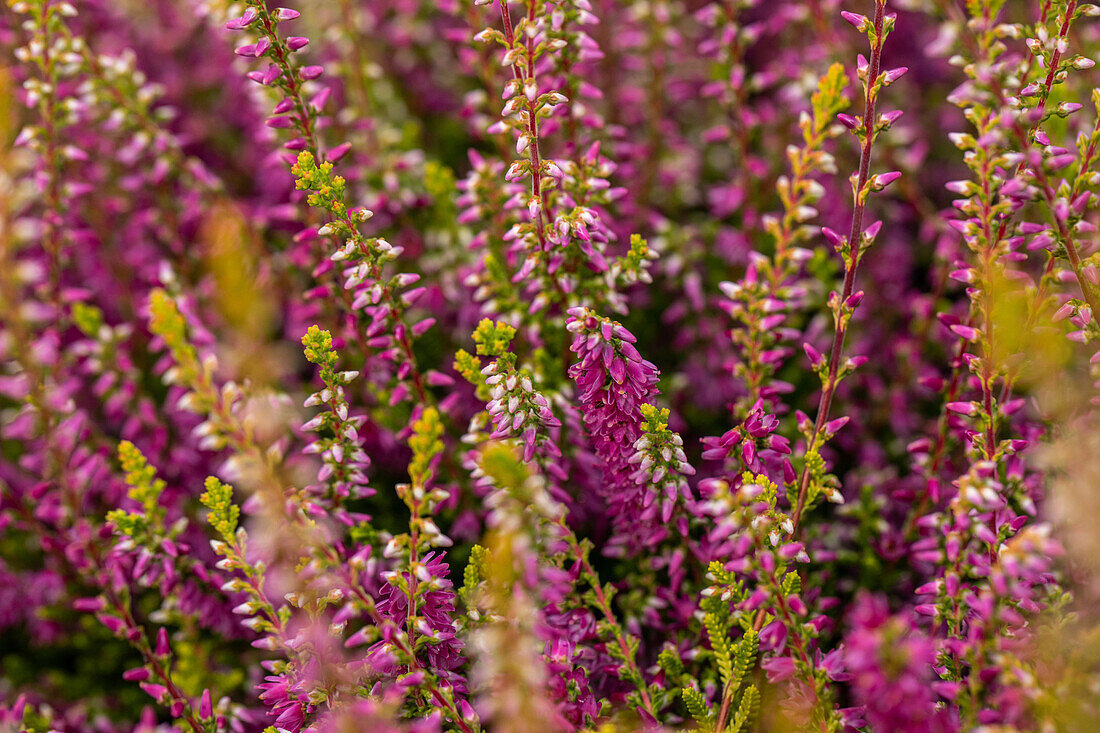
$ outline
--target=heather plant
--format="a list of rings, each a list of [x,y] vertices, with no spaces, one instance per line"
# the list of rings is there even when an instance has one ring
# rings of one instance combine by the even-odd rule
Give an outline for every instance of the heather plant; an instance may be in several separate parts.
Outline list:
[[[0,14],[0,730],[40,732],[481,731],[1094,731],[1100,718],[1100,568],[1096,561],[1100,268],[1095,204],[1100,177],[1100,7],[1077,0],[862,0],[858,3],[733,0],[301,0],[282,8],[255,0],[8,0]]]

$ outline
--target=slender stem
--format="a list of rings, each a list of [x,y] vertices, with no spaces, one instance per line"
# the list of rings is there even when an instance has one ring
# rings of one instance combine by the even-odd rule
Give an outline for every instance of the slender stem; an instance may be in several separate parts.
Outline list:
[[[875,84],[880,72],[883,46],[882,32],[885,18],[886,0],[876,0],[874,20],[876,39],[872,47],[866,82],[865,108],[863,118],[863,142],[854,197],[854,209],[848,238],[849,258],[838,308],[842,308],[854,290],[854,285],[861,254],[862,227],[866,197],[865,189],[869,176],[871,152],[874,140],[876,93]],[[813,434],[807,447],[807,455],[816,448],[828,418],[838,381],[837,377],[847,328],[847,320],[841,317],[838,312],[835,331],[828,362],[828,376],[821,395]],[[797,502],[792,519],[796,532],[806,505],[810,479],[809,462],[803,466],[799,482],[799,490]]]

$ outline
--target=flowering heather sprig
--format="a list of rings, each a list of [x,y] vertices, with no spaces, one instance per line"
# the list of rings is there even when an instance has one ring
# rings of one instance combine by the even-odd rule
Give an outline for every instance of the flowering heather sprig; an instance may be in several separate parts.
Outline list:
[[[876,730],[924,730],[939,733],[957,730],[946,709],[937,707],[938,698],[933,680],[935,655],[935,647],[931,639],[902,616],[890,616],[885,598],[862,594],[852,612],[852,627],[845,638],[843,650],[844,665],[857,701],[861,705],[864,722]]]
[[[340,628],[349,620],[361,614],[369,618],[370,622],[348,637],[344,646],[357,647],[377,639],[367,650],[371,664],[367,671],[396,679],[395,688],[410,696],[405,699],[412,709],[425,716],[421,721],[431,721],[439,717],[432,712],[437,709],[463,733],[476,733],[481,730],[478,718],[462,693],[443,676],[457,683],[463,682],[450,668],[456,666],[454,651],[459,645],[447,628],[458,630],[461,626],[453,616],[455,595],[444,576],[446,568],[433,553],[425,559],[431,566],[431,573],[421,566],[420,590],[429,602],[423,607],[431,611],[430,623],[421,622],[420,655],[414,652],[410,635],[406,632],[408,596],[399,589],[410,584],[409,575],[388,575],[388,592],[381,603],[364,587],[367,582],[373,584],[380,565],[371,558],[371,550],[369,546],[347,559],[346,603],[332,619]],[[430,660],[441,663],[442,669],[434,670],[424,664],[425,652]]]
[[[140,689],[159,704],[167,708],[172,718],[183,721],[195,733],[212,733],[219,727],[210,704],[210,690],[204,690],[198,700],[186,694],[179,686],[173,675],[172,652],[166,627],[158,627],[155,643],[150,643],[147,631],[133,618],[129,594],[109,591],[104,594],[107,600],[101,597],[79,600],[75,606],[82,611],[97,611],[96,618],[117,637],[125,639],[139,652],[145,664],[126,671],[122,677],[129,682],[137,682]]]
[[[465,276],[463,282],[472,292],[474,299],[481,303],[483,314],[517,321],[526,316],[530,304],[523,299],[521,285],[514,279],[515,258],[504,239],[510,225],[505,203],[524,189],[520,184],[503,182],[506,165],[503,161],[485,157],[475,150],[468,153],[470,168],[469,173],[457,184],[460,192],[455,204],[460,208],[458,223],[465,224],[476,222],[480,225],[467,246],[472,250],[487,249],[479,258],[476,268]]]
[[[318,230],[319,234],[345,240],[345,245],[330,257],[333,262],[345,262],[343,289],[354,296],[347,308],[353,314],[362,309],[369,319],[365,327],[364,355],[371,349],[379,350],[380,359],[394,364],[394,386],[383,391],[391,406],[410,399],[424,407],[432,401],[427,389],[429,380],[448,385],[451,379],[441,374],[422,375],[417,365],[412,340],[423,335],[435,322],[434,318],[425,318],[408,327],[404,320],[405,312],[425,294],[425,287],[408,288],[420,279],[419,275],[408,273],[385,274],[384,267],[403,253],[403,248],[394,246],[382,238],[366,238],[360,231],[360,223],[370,218],[373,213],[364,209],[350,210],[344,200],[346,183],[342,176],[334,175],[331,161],[318,164],[311,153],[303,151],[293,169],[299,190],[310,190],[309,203],[328,212],[334,218]]]
[[[714,710],[698,687],[692,686],[682,687],[681,695],[690,714],[701,728],[737,732],[750,730],[759,713],[760,693],[756,685],[748,682],[748,675],[755,667],[759,641],[757,632],[751,628],[744,629],[740,639],[734,643],[730,641],[730,634],[743,615],[733,609],[733,602],[741,601],[742,585],[720,567],[720,563],[712,563],[707,575],[717,584],[705,590],[702,605],[702,625],[706,631],[710,648],[708,656],[712,658],[718,672],[714,685],[723,692],[718,710]],[[718,586],[725,586],[721,592],[715,592]]]
[[[592,41],[585,33],[573,34],[564,29],[589,22],[587,3],[565,3],[563,8],[533,0],[525,3],[526,11],[514,26],[506,0],[498,0],[503,29],[486,28],[475,36],[477,41],[497,43],[505,49],[502,64],[512,69],[512,79],[504,85],[502,120],[489,128],[494,134],[512,128],[516,135],[516,153],[525,157],[513,161],[504,176],[507,183],[530,179],[530,191],[525,195],[519,192],[509,198],[508,207],[526,209],[524,220],[513,224],[503,239],[512,243],[509,267],[519,266],[511,280],[527,282],[529,313],[534,314],[553,304],[581,299],[623,309],[615,294],[615,280],[607,277],[609,265],[605,252],[610,236],[596,207],[621,196],[625,191],[611,188],[607,178],[615,168],[599,155],[599,143],[591,144],[581,156],[575,136],[571,141],[576,160],[551,160],[543,149],[546,131],[540,129],[540,120],[547,119],[548,129],[558,126],[549,122],[570,101],[558,91],[544,89],[539,74],[551,63],[573,64],[574,58],[558,58],[568,46],[581,53]]]
[[[244,593],[247,599],[232,610],[242,618],[241,624],[259,636],[250,642],[254,648],[278,652],[282,658],[264,662],[263,667],[270,673],[255,687],[278,727],[293,731],[301,729],[311,715],[336,707],[361,684],[362,665],[349,664],[338,655],[343,625],[332,623],[328,608],[342,602],[348,593],[335,582],[335,573],[324,573],[337,563],[339,550],[314,541],[311,557],[298,557],[300,577],[297,589],[284,595],[285,602],[274,602],[268,592],[269,583],[278,582],[265,560],[249,560],[249,534],[238,523],[240,512],[232,497],[233,488],[214,477],[208,477],[201,500],[210,511],[208,521],[221,539],[211,540],[211,546],[221,558],[216,566],[230,577],[221,588],[228,593]],[[300,536],[310,533],[309,521],[299,512],[288,514],[288,524],[295,523],[294,532]]]
[[[574,336],[569,349],[577,355],[577,362],[570,367],[569,374],[576,384],[585,427],[595,454],[602,463],[605,480],[603,494],[616,530],[616,537],[611,544],[619,553],[632,553],[653,544],[653,528],[661,514],[661,507],[652,486],[631,485],[631,461],[635,444],[643,435],[641,406],[650,403],[657,393],[658,371],[653,364],[643,359],[634,346],[635,337],[619,323],[596,315],[585,308],[572,308],[565,329]],[[635,533],[646,525],[652,529],[640,536]]]
[[[532,390],[532,374],[516,367],[516,356],[508,350],[516,330],[505,324],[484,319],[473,334],[479,354],[497,359],[483,369],[479,358],[460,350],[456,356],[455,368],[477,388],[479,399],[489,400],[486,412],[498,426],[491,436],[479,435],[477,416],[463,440],[497,440],[518,434],[512,426],[522,412],[529,427],[523,431],[524,463],[533,462],[553,479],[544,484],[552,505],[533,539],[541,544],[564,543],[569,547],[559,560],[572,568],[550,566],[539,568],[540,623],[537,631],[546,641],[541,657],[550,676],[548,684],[551,699],[558,705],[566,719],[575,725],[597,718],[598,707],[588,680],[593,668],[613,659],[621,661],[620,678],[634,682],[640,692],[639,711],[655,720],[645,689],[645,683],[634,660],[638,640],[629,641],[610,607],[611,590],[604,588],[588,560],[589,544],[580,542],[566,523],[566,512],[552,500],[568,502],[572,500],[559,486],[569,477],[562,465],[561,453],[548,430],[560,427],[545,398]],[[501,493],[493,474],[478,468],[474,472],[481,490],[492,496]],[[617,643],[608,645],[605,655],[589,647],[600,643],[608,630]],[[582,579],[593,589],[579,602],[576,586]],[[587,605],[599,609],[607,621],[598,627]],[[483,451],[474,448],[466,460],[479,467]],[[590,630],[578,638],[574,633],[581,627]]]
[[[587,678],[594,665],[589,644],[605,646],[606,663],[616,663],[618,678],[636,687],[629,698],[644,719],[655,722],[657,714],[650,699],[651,691],[637,664],[638,639],[624,630],[610,604],[614,589],[603,584],[589,561],[590,543],[580,541],[566,522],[565,512],[555,507],[552,533],[567,547],[560,559],[572,569],[544,568],[540,596],[543,601],[541,634],[547,638],[543,658],[551,675],[552,698],[563,707],[566,718],[575,725],[596,717],[596,704]],[[560,426],[538,392],[529,397],[530,374],[515,367],[516,356],[507,350],[516,331],[502,322],[494,324],[485,318],[473,335],[480,355],[496,357],[496,361],[480,370],[480,360],[460,350],[455,367],[477,388],[480,399],[491,399],[487,411],[501,426],[490,439],[515,435],[513,413],[533,401],[532,425],[524,434],[524,462],[534,462],[555,480],[545,486],[552,497],[563,492],[556,484],[569,478],[560,464],[561,453],[546,429]],[[483,487],[492,493],[501,491],[492,481],[492,475],[479,470]],[[576,584],[583,580],[590,588],[581,605],[575,602]],[[594,632],[579,638],[564,635],[577,627],[590,628]],[[655,430],[653,436],[658,444],[671,443],[675,435],[668,437]],[[599,626],[586,605],[604,616]],[[669,464],[679,469],[678,458],[669,454]],[[470,454],[475,462],[481,458],[477,449]],[[514,410],[509,407],[518,394]],[[570,501],[566,494],[560,500]]]
[[[410,688],[421,687],[438,699],[441,684],[453,700],[454,691],[465,692],[465,683],[457,671],[465,662],[462,643],[456,636],[454,593],[447,577],[448,567],[437,550],[452,546],[452,540],[441,532],[433,517],[440,504],[449,498],[449,491],[430,484],[444,449],[442,438],[444,431],[436,408],[426,408],[413,426],[409,445],[413,454],[408,469],[411,483],[397,485],[397,493],[410,512],[409,532],[392,537],[385,547],[385,556],[393,559],[396,569],[382,572],[384,584],[378,603],[370,609],[376,624],[383,627],[383,638],[368,649],[368,660],[382,674],[394,673],[396,665],[404,664],[409,676],[402,685]],[[430,707],[438,703],[429,697],[423,702]],[[361,643],[364,637],[358,636],[348,643]]]
[[[263,561],[252,562],[248,560],[248,534],[244,528],[239,526],[240,508],[233,500],[233,487],[209,476],[205,483],[205,490],[199,499],[209,511],[207,520],[220,539],[212,540],[210,545],[220,558],[216,568],[227,573],[238,573],[244,577],[232,578],[225,583],[222,591],[247,594],[249,601],[235,608],[234,613],[248,617],[242,620],[242,624],[262,637],[251,642],[254,647],[293,654],[287,642],[287,625],[290,619],[291,608],[281,603],[277,608],[265,593],[266,565]]]
[[[1021,149],[1027,150],[1032,143],[1037,142],[1045,146],[1044,155],[1037,164],[1031,158],[1029,168],[1047,207],[1057,235],[1055,252],[1068,260],[1082,297],[1093,311],[1100,307],[1100,299],[1096,291],[1097,283],[1086,274],[1075,235],[1095,230],[1095,226],[1081,220],[1092,196],[1084,194],[1069,198],[1064,184],[1057,189],[1051,182],[1049,174],[1059,171],[1067,162],[1068,151],[1052,145],[1041,124],[1055,117],[1064,119],[1083,108],[1078,102],[1063,102],[1047,112],[1046,106],[1055,85],[1064,82],[1070,70],[1090,69],[1096,62],[1081,56],[1067,57],[1068,40],[1073,21],[1085,14],[1087,8],[1097,7],[1070,0],[1064,7],[1058,5],[1052,18],[1044,16],[1035,31],[1036,37],[1027,39],[1028,49],[1039,58],[1039,67],[1048,70],[1041,84],[1033,83],[1021,90],[1022,105],[1028,112],[1029,121],[1034,121],[1030,136],[1018,121],[1012,121],[1012,131]],[[1056,35],[1046,32],[1048,23],[1058,29]],[[1035,106],[1031,107],[1029,97],[1035,97]],[[1046,43],[1049,34],[1053,43]],[[1089,165],[1086,157],[1085,168]]]
[[[838,117],[860,142],[859,169],[852,174],[853,211],[849,235],[845,238],[828,228],[821,229],[844,263],[844,281],[840,292],[833,291],[829,297],[829,308],[833,315],[834,335],[827,359],[815,359],[813,353],[808,354],[820,376],[822,390],[812,430],[807,431],[806,459],[799,478],[797,500],[791,517],[797,529],[815,486],[820,486],[820,472],[815,470],[815,457],[830,433],[835,432],[829,419],[832,401],[840,381],[864,360],[858,358],[841,361],[845,336],[853,314],[863,298],[863,291],[855,291],[855,279],[861,259],[878,234],[881,221],[864,228],[863,219],[867,200],[872,193],[880,192],[901,175],[898,171],[872,175],[870,171],[871,151],[876,138],[890,126],[897,115],[876,113],[879,93],[902,76],[908,69],[901,66],[884,72],[880,66],[885,42],[895,23],[896,15],[886,13],[886,0],[876,0],[873,20],[847,12],[845,17],[857,30],[866,34],[870,42],[870,61],[860,56],[857,71],[864,89],[864,108],[862,118],[858,119],[842,113]]]
[[[590,590],[584,593],[584,603],[603,617],[591,642],[603,640],[607,657],[614,662],[616,677],[634,688],[627,696],[627,700],[642,719],[648,723],[654,723],[661,707],[654,704],[662,691],[659,685],[647,679],[638,663],[640,638],[624,628],[612,606],[615,590],[612,585],[603,583],[589,559],[591,543],[579,540],[566,523],[566,516],[562,512],[557,521],[557,531],[568,548],[562,560],[573,565],[571,573],[576,575],[574,581],[583,580]],[[570,645],[570,640],[558,639],[554,645],[558,647]],[[593,617],[578,612],[574,617],[586,620]]]
[[[118,638],[126,640],[142,657],[144,665],[123,672],[124,680],[138,683],[143,691],[168,709],[173,718],[184,721],[195,733],[213,733],[216,725],[208,689],[203,691],[201,702],[194,704],[180,686],[178,673],[174,675],[169,635],[166,626],[157,627],[155,645],[150,642],[147,631],[134,617],[134,597],[129,582],[150,586],[158,573],[164,577],[160,587],[167,603],[178,586],[176,558],[191,548],[179,538],[187,525],[186,518],[165,527],[165,511],[160,498],[167,484],[156,476],[156,470],[132,443],[125,441],[119,445],[119,457],[129,487],[128,498],[139,506],[136,511],[112,510],[106,517],[122,540],[115,545],[112,559],[93,561],[99,566],[95,574],[102,590],[101,595],[76,599],[72,605],[78,611],[95,613],[98,621]],[[132,551],[137,559],[128,567],[117,557]],[[164,607],[150,616],[166,616]]]
[[[789,458],[791,451],[789,439],[777,432],[781,423],[775,415],[766,413],[760,405],[751,409],[741,424],[716,437],[704,437],[701,442],[704,448],[702,455],[703,460],[725,460],[724,472],[733,478],[745,471],[770,475],[786,483],[793,483],[796,477]],[[731,471],[731,465],[739,468]]]
[[[475,37],[478,41],[499,43],[506,50],[502,64],[511,68],[513,78],[505,85],[503,119],[499,125],[502,130],[512,126],[517,132],[516,153],[526,157],[512,163],[506,175],[507,180],[531,178],[530,196],[526,206],[533,223],[518,230],[525,236],[537,237],[536,245],[527,248],[534,252],[547,250],[546,217],[551,216],[546,177],[559,178],[562,172],[554,162],[543,159],[540,152],[539,120],[549,115],[555,106],[567,101],[564,96],[554,90],[540,94],[535,65],[541,57],[565,45],[565,41],[545,39],[537,43],[540,2],[526,2],[527,12],[514,27],[507,0],[499,0],[503,30],[486,28]],[[489,5],[493,0],[475,0],[477,5]]]
[[[340,601],[344,594],[338,587],[320,595],[315,588],[286,593],[286,603],[274,604],[266,589],[271,575],[264,560],[251,561],[247,558],[249,537],[244,528],[238,526],[239,510],[232,498],[233,488],[209,476],[201,501],[210,510],[208,521],[222,539],[210,541],[215,552],[222,557],[217,566],[221,570],[244,577],[231,577],[222,588],[229,593],[245,593],[248,599],[234,608],[232,612],[244,617],[241,623],[259,636],[251,642],[253,647],[279,652],[284,658],[263,663],[269,673],[256,687],[260,692],[259,696],[280,728],[297,732],[322,703],[331,708],[336,699],[354,685],[342,680],[333,671],[332,629],[323,627],[319,620],[328,605]]]
[[[976,180],[951,182],[949,189],[966,197],[954,203],[963,216],[951,222],[974,254],[974,260],[951,275],[966,284],[972,305],[969,322],[950,325],[965,349],[967,342],[978,345],[981,353],[967,356],[966,364],[980,385],[981,398],[979,402],[952,401],[946,408],[960,415],[978,415],[978,429],[968,436],[971,446],[989,461],[1016,451],[1014,443],[997,440],[1000,425],[1007,421],[995,383],[1003,377],[1006,395],[1019,371],[1010,366],[1007,345],[1018,340],[996,320],[1000,308],[1011,296],[1012,282],[1031,279],[1013,266],[1027,257],[1019,248],[1030,237],[1028,248],[1050,252],[1034,297],[1029,297],[1026,331],[1032,331],[1058,276],[1055,265],[1059,256],[1068,257],[1085,302],[1096,302],[1085,276],[1072,231],[1085,221],[1068,222],[1075,208],[1087,206],[1089,197],[1078,193],[1070,201],[1068,184],[1061,185],[1062,199],[1057,196],[1049,178],[1073,161],[1074,155],[1051,143],[1042,125],[1054,117],[1063,118],[1078,110],[1081,105],[1067,103],[1059,109],[1046,111],[1046,102],[1055,84],[1064,82],[1075,60],[1062,61],[1071,22],[1083,12],[1071,1],[1048,18],[1044,9],[1036,34],[1047,40],[1046,24],[1052,23],[1059,29],[1049,50],[1035,37],[1026,43],[1040,64],[1040,77],[1021,90],[1019,97],[1007,98],[1003,90],[1017,69],[1003,57],[997,59],[992,45],[997,32],[993,5],[976,5],[970,31],[990,68],[988,75],[973,77],[952,96],[979,134],[958,133],[951,137],[956,146],[967,153],[966,161]],[[1055,227],[1017,220],[1030,200],[1042,203]],[[1087,170],[1092,160],[1087,147],[1082,146],[1083,169]],[[1083,325],[1089,320],[1090,306],[1079,322]]]
[[[299,18],[300,12],[287,8],[270,9],[262,0],[245,0],[243,14],[227,22],[226,29],[241,31],[252,29],[256,42],[236,47],[235,54],[249,58],[270,58],[266,71],[250,71],[247,76],[257,83],[277,89],[281,98],[267,124],[276,128],[292,128],[297,136],[283,144],[287,150],[308,152],[319,157],[320,151],[316,131],[317,114],[330,94],[330,89],[323,90],[307,103],[305,86],[323,74],[323,67],[315,65],[299,66],[290,55],[308,46],[309,38],[297,36],[282,37],[276,27],[281,23]],[[327,160],[337,160],[348,148],[344,147],[329,152]]]
[[[139,505],[138,511],[113,510],[107,514],[107,521],[113,524],[119,533],[141,544],[156,546],[162,541],[171,542],[171,538],[166,536],[165,511],[160,502],[160,497],[165,487],[165,482],[156,476],[156,469],[149,465],[144,455],[128,440],[119,444],[119,459],[126,476],[126,481],[129,486],[128,498]]]
[[[51,136],[60,139],[64,129],[83,117],[85,124],[96,124],[124,138],[129,136],[129,144],[120,151],[120,159],[133,163],[141,153],[148,155],[152,182],[160,184],[170,175],[178,176],[187,186],[207,194],[224,193],[222,184],[198,159],[187,156],[178,137],[165,127],[172,114],[169,108],[157,104],[164,88],[150,81],[140,69],[135,68],[136,60],[131,50],[115,55],[97,53],[74,28],[80,25],[77,7],[67,2],[36,2],[10,2],[10,6],[16,13],[26,13],[37,31],[31,44],[16,51],[17,58],[25,63],[32,62],[39,66],[43,75],[51,79],[45,86],[51,90],[46,95],[32,79],[24,86],[30,94],[28,100],[44,106],[44,119],[54,118],[46,127],[29,126],[21,132],[20,141],[53,161],[50,165],[57,182],[50,185],[74,198],[89,193],[89,183],[63,182],[65,160],[88,161],[89,151],[79,147],[89,141],[78,138],[58,150],[52,150]],[[56,98],[62,88],[70,90],[67,99]],[[47,40],[54,46],[46,51]]]
[[[361,446],[358,437],[358,431],[365,420],[364,416],[351,415],[344,388],[358,376],[357,371],[336,371],[338,357],[332,346],[332,335],[313,325],[302,339],[306,360],[318,366],[323,389],[310,395],[305,402],[306,408],[324,404],[328,409],[306,423],[304,429],[323,434],[304,449],[305,453],[320,454],[322,465],[317,477],[325,499],[330,503],[336,517],[349,524],[356,518],[341,507],[348,501],[368,498],[376,493],[367,483],[366,473],[371,461]]]
[[[1003,322],[1005,305],[1023,300],[1024,333],[1032,334],[1053,288],[1057,287],[1057,256],[1068,256],[1086,301],[1092,286],[1082,276],[1070,226],[1071,199],[1056,197],[1049,177],[1073,161],[1067,150],[1052,146],[1043,125],[1054,116],[1066,117],[1079,106],[1044,112],[1053,84],[1064,81],[1072,65],[1059,66],[1076,5],[1072,1],[1048,18],[1044,9],[1037,35],[1046,38],[1045,23],[1053,21],[1059,28],[1054,48],[1044,56],[1039,40],[1031,39],[1027,44],[1047,72],[1022,90],[1019,98],[1006,99],[1002,84],[1018,71],[1005,53],[998,60],[990,44],[996,33],[991,5],[978,6],[970,27],[979,48],[989,60],[989,73],[975,76],[953,96],[979,134],[954,134],[955,145],[964,150],[975,181],[953,181],[948,188],[965,197],[955,203],[964,218],[952,222],[973,254],[973,260],[952,275],[967,284],[972,313],[966,323],[948,323],[960,341],[960,354],[974,343],[979,353],[964,356],[981,399],[948,401],[945,408],[975,426],[964,431],[972,466],[957,482],[958,491],[945,512],[925,518],[924,526],[935,528],[936,534],[914,544],[915,558],[943,562],[936,579],[917,589],[930,600],[917,610],[933,616],[946,633],[938,652],[938,672],[953,686],[962,723],[1021,720],[1019,706],[1004,704],[1014,693],[1010,674],[996,675],[992,658],[1004,659],[1005,645],[1000,634],[988,639],[979,631],[989,623],[1019,626],[1020,618],[1015,610],[1002,617],[1000,608],[1015,609],[1017,603],[1033,613],[1040,608],[1032,588],[1050,585],[1041,556],[1055,551],[1045,546],[1032,561],[1040,567],[1024,584],[986,583],[993,574],[992,563],[1017,533],[1026,533],[1029,516],[1036,512],[1028,473],[1021,454],[1036,431],[1005,435],[1005,428],[1019,429],[1012,417],[1024,403],[1008,397],[1021,372],[1013,363],[1019,325]],[[1048,250],[1046,265],[1036,289],[1018,293],[1012,282],[1031,279],[1014,264],[1027,259],[1019,247],[1029,239],[1028,249]],[[1045,207],[1053,226],[1017,220],[1032,200]],[[1090,146],[1081,141],[1082,170],[1091,164]],[[1090,309],[1074,317],[1079,327],[1088,324]],[[1063,180],[1058,191],[1064,198],[1074,189]],[[1074,202],[1089,203],[1074,191]]]
[[[659,498],[661,506],[660,523],[667,523],[672,517],[674,506],[678,497],[688,501],[692,498],[686,478],[695,475],[695,470],[687,461],[682,438],[668,428],[669,410],[665,408],[658,408],[650,404],[641,404],[640,410],[643,417],[642,434],[633,445],[634,453],[628,460],[628,464],[637,465],[631,478],[638,487],[651,487]]]
[[[80,107],[62,95],[69,87],[65,82],[79,70],[79,41],[62,33],[65,16],[76,15],[76,9],[67,2],[9,0],[9,8],[17,13],[26,14],[32,34],[30,42],[16,50],[16,57],[25,63],[33,63],[39,75],[23,81],[26,105],[37,108],[40,124],[24,128],[16,142],[29,146],[41,157],[41,168],[34,177],[44,203],[42,244],[47,256],[49,297],[56,307],[59,302],[66,241],[69,235],[63,223],[63,212],[69,208],[72,197],[81,190],[65,183],[64,171],[69,162],[85,155],[80,149],[64,143],[66,131],[80,122]]]
[[[598,109],[598,100],[602,99],[602,92],[588,81],[597,71],[597,64],[605,57],[593,35],[600,21],[588,0],[565,0],[552,5],[546,37],[559,46],[551,58],[558,76],[554,81],[554,86],[562,90],[567,102],[556,109],[547,124],[547,133],[555,131],[559,120],[565,131],[567,154],[579,153],[585,142],[582,131],[590,138],[604,127],[604,120]]]
[[[200,447],[209,450],[230,449],[233,453],[222,467],[229,478],[245,477],[261,491],[270,511],[280,506],[281,498],[276,500],[273,492],[283,489],[276,474],[282,449],[278,443],[273,446],[260,446],[253,423],[247,415],[247,394],[233,381],[227,381],[219,387],[214,377],[219,363],[214,353],[201,358],[190,338],[190,325],[176,300],[164,289],[155,289],[148,295],[149,328],[167,350],[169,363],[161,378],[167,386],[182,388],[183,394],[176,397],[178,406],[205,419],[193,431],[201,438]]]
[[[928,615],[945,628],[937,650],[937,668],[957,706],[964,725],[972,722],[1019,721],[1020,711],[1001,707],[999,695],[1001,685],[990,672],[1007,664],[998,661],[1008,644],[999,634],[988,637],[980,631],[989,624],[1014,631],[1010,638],[1022,638],[1027,635],[1023,614],[1039,611],[1044,595],[1054,587],[1048,559],[1060,551],[1047,540],[1045,528],[1025,525],[1035,510],[1027,496],[1023,464],[1019,457],[1008,458],[1004,479],[999,479],[994,462],[977,461],[957,483],[958,491],[945,512],[925,518],[940,534],[914,544],[917,560],[935,560],[939,565],[938,577],[917,589],[917,595],[926,601],[915,608],[918,613]]]
[[[194,623],[233,637],[232,630],[225,628],[224,615],[226,607],[217,602],[218,585],[204,564],[204,553],[192,551],[192,538],[197,536],[187,516],[176,518],[169,525],[166,521],[169,503],[163,495],[167,485],[143,454],[129,440],[119,443],[118,454],[133,508],[110,510],[105,519],[119,539],[110,553],[115,569],[138,587],[156,588],[163,599],[161,605],[150,613],[150,619],[162,624],[175,623],[188,626]]]
[[[508,350],[516,331],[509,324],[482,319],[473,335],[478,356],[488,357],[495,360],[474,373],[481,361],[461,350],[455,359],[460,368],[477,386],[482,377],[488,403],[485,409],[492,418],[494,429],[489,437],[495,441],[515,436],[522,443],[524,460],[530,463],[538,446],[545,446],[547,460],[562,456],[546,430],[561,425],[550,409],[550,404],[546,397],[533,389],[532,375],[516,366],[517,357]]]
[[[707,508],[719,521],[712,531],[714,541],[729,536],[733,558],[723,564],[712,563],[709,578],[713,584],[703,591],[705,612],[736,607],[735,621],[747,632],[759,633],[760,648],[770,655],[761,663],[772,682],[789,682],[793,700],[803,697],[807,708],[795,711],[804,724],[832,731],[841,720],[829,681],[840,673],[835,657],[824,657],[816,648],[818,634],[830,623],[824,615],[814,614],[802,598],[802,579],[791,564],[810,562],[804,544],[793,539],[795,528],[792,517],[778,508],[778,486],[765,476],[745,472],[735,490],[722,480],[708,488]],[[738,690],[739,681],[724,678],[718,720],[725,721]],[[726,621],[722,631],[710,631],[712,646],[715,638],[726,639],[733,621]],[[713,598],[721,598],[722,605],[715,608]],[[754,582],[746,587],[743,576]]]

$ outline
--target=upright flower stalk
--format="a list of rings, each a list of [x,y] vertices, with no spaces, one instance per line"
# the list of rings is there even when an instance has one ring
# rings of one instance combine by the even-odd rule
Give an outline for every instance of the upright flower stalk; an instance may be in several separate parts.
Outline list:
[[[856,275],[863,255],[875,240],[881,226],[879,221],[865,228],[863,224],[865,208],[870,195],[881,191],[902,175],[898,171],[872,175],[870,171],[872,149],[877,138],[896,118],[896,114],[877,114],[876,109],[880,92],[901,77],[908,70],[905,66],[883,71],[881,67],[883,48],[896,20],[896,15],[886,13],[886,0],[876,0],[873,18],[846,12],[842,15],[859,31],[866,34],[870,42],[870,61],[860,56],[857,70],[864,92],[864,109],[861,119],[842,114],[838,117],[852,132],[860,143],[859,169],[852,175],[853,211],[849,232],[846,238],[827,228],[822,230],[825,237],[841,257],[844,264],[844,277],[841,291],[829,294],[829,307],[833,314],[834,334],[827,357],[820,357],[811,347],[807,350],[814,368],[821,378],[822,390],[813,427],[805,433],[807,441],[804,464],[799,477],[797,499],[792,516],[794,527],[798,529],[808,502],[824,489],[814,456],[838,428],[829,418],[832,403],[838,384],[864,360],[859,358],[843,359],[843,346],[852,315],[863,299],[863,291],[855,291]]]
[[[225,23],[227,29],[237,31],[253,30],[257,38],[256,42],[238,46],[234,51],[237,55],[249,58],[269,58],[267,70],[249,72],[249,78],[262,85],[276,88],[283,96],[273,110],[274,114],[267,123],[272,127],[290,127],[298,136],[284,143],[285,149],[293,151],[307,151],[316,156],[321,155],[315,130],[317,113],[328,95],[327,91],[311,100],[305,100],[305,83],[320,77],[324,69],[319,66],[299,66],[291,61],[291,55],[307,46],[310,39],[299,36],[282,37],[277,28],[280,23],[297,19],[301,15],[298,11],[287,8],[269,8],[265,2],[246,0],[243,14]],[[333,160],[339,157],[338,151],[333,151],[328,157]]]

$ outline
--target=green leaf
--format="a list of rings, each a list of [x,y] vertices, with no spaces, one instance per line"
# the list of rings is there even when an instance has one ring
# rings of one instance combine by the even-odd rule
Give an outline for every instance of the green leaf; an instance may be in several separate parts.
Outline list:
[[[713,715],[707,702],[701,693],[693,687],[684,687],[681,692],[681,696],[690,714],[700,726],[709,728],[713,721]]]
[[[210,511],[208,521],[224,540],[229,543],[233,542],[239,519],[240,509],[232,500],[232,487],[213,476],[209,476],[205,482],[205,492],[200,496],[200,500]]]
[[[727,637],[728,627],[713,614],[704,614],[703,623],[708,633],[712,650],[718,665],[723,686],[729,685],[734,676],[733,663],[729,641]]]
[[[728,730],[732,733],[748,732],[759,711],[760,701],[760,693],[754,685],[748,685],[742,697],[737,712]]]
[[[758,647],[758,636],[756,631],[749,629],[738,643],[736,653],[736,661],[733,673],[733,681],[732,685],[735,689],[740,687],[745,677],[755,664]]]
[[[658,654],[658,666],[665,672],[666,676],[669,680],[679,680],[684,671],[684,667],[677,651],[673,646],[667,646]]]
[[[834,62],[818,82],[818,87],[811,97],[814,123],[814,136],[820,135],[828,127],[833,124],[836,114],[848,107],[850,101],[845,94],[848,81],[846,70],[842,64]]]

